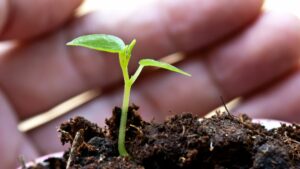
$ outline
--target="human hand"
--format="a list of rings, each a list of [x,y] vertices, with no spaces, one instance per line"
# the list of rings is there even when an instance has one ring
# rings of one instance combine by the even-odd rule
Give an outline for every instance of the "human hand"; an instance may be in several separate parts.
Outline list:
[[[20,43],[18,47],[10,50],[3,54],[0,61],[1,111],[0,131],[2,139],[0,146],[4,156],[0,160],[0,164],[11,165],[19,154],[24,154],[27,159],[32,159],[40,154],[61,150],[54,127],[71,116],[80,114],[95,122],[103,123],[105,117],[109,117],[112,107],[120,105],[122,97],[122,79],[116,57],[98,56],[99,53],[80,48],[67,48],[64,43],[80,35],[94,33],[107,33],[119,36],[128,42],[134,38],[138,40],[132,63],[136,64],[139,56],[153,57],[157,59],[175,52],[184,52],[187,56],[178,66],[193,75],[192,79],[167,72],[155,72],[151,74],[144,74],[133,88],[132,101],[141,107],[140,111],[142,115],[149,119],[153,118],[160,119],[164,118],[170,110],[176,113],[187,111],[204,114],[221,104],[218,96],[223,96],[227,101],[236,97],[244,97],[244,101],[234,111],[248,113],[256,117],[278,118],[286,120],[298,120],[295,115],[300,108],[297,103],[300,98],[300,93],[295,92],[300,81],[298,64],[300,36],[298,20],[289,16],[270,13],[261,13],[261,0],[235,1],[224,1],[196,0],[178,1],[170,0],[160,1],[156,0],[144,7],[140,7],[131,11],[99,11],[75,20],[66,26],[60,27],[57,31],[39,38],[35,37],[34,23],[21,26],[30,27],[24,35],[18,30],[9,34],[4,33],[2,37],[13,39],[30,39],[32,40]],[[16,127],[17,119],[25,119],[48,109],[74,95],[95,87],[100,87],[103,92],[102,96],[70,113],[47,124],[31,131],[25,136],[19,133]],[[37,32],[43,33],[49,31],[48,23]],[[42,19],[40,14],[35,20]],[[62,17],[68,14],[57,14]],[[13,130],[6,131],[9,127]]]

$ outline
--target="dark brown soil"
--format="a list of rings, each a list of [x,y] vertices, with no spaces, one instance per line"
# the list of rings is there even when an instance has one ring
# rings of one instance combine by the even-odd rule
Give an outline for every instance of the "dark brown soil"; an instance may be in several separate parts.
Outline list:
[[[137,106],[132,106],[129,111],[126,147],[131,157],[124,158],[118,156],[117,145],[117,140],[119,121],[121,110],[118,108],[114,108],[113,115],[110,119],[106,120],[107,128],[102,129],[81,117],[76,117],[62,124],[59,129],[62,144],[69,143],[72,145],[76,134],[79,130],[83,130],[78,146],[74,147],[73,158],[70,164],[70,168],[75,169],[174,169],[197,169],[201,168],[208,169],[275,169],[300,169],[300,126],[295,124],[290,126],[282,125],[282,127],[268,131],[261,125],[252,123],[250,118],[244,115],[237,117],[224,113],[208,118],[201,119],[200,117],[190,114],[184,114],[171,117],[161,124],[152,122],[150,123],[143,121],[137,113]],[[70,152],[70,150],[65,152],[64,157],[60,159],[54,158],[48,159],[45,163],[30,167],[28,169],[65,169]]]

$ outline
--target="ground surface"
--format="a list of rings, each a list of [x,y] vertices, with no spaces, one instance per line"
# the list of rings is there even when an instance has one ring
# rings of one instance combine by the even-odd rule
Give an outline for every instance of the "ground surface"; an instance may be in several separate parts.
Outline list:
[[[64,154],[64,158],[60,159],[48,159],[45,163],[30,167],[28,169],[65,169],[70,155],[71,154],[70,168],[75,169],[163,169],[167,168],[172,169],[197,169],[201,168],[210,169],[223,169],[227,168],[234,169],[269,169],[273,168],[280,169],[300,169],[300,126],[296,125],[288,126],[284,125],[280,128],[269,131],[262,126],[251,123],[251,119],[244,115],[238,117],[234,117],[229,114],[220,114],[207,119],[203,119],[191,114],[184,114],[171,117],[161,124],[144,122],[137,113],[137,107],[133,106],[129,111],[126,146],[130,156],[126,158],[118,157],[117,146],[117,138],[120,114],[121,110],[115,107],[112,117],[106,121],[108,127],[103,129],[81,117],[76,117],[60,125],[59,131],[61,135],[60,139],[63,144],[68,143],[73,146]]]

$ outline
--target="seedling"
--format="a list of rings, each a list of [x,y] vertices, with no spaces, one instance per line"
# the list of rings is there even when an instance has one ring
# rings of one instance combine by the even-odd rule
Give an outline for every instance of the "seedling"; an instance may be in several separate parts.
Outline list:
[[[135,39],[128,45],[125,44],[122,39],[112,35],[100,34],[94,34],[90,35],[81,36],[66,44],[72,46],[79,46],[101,51],[112,53],[117,53],[119,57],[119,61],[121,69],[123,74],[124,82],[124,91],[122,108],[122,112],[120,122],[119,132],[118,139],[118,151],[121,156],[128,156],[125,146],[125,140],[127,117],[131,88],[134,83],[140,74],[144,67],[148,66],[152,66],[162,68],[188,76],[192,76],[191,75],[169,64],[161,62],[151,59],[143,59],[139,61],[139,66],[135,73],[131,76],[129,75],[128,70],[128,66],[131,56],[132,50],[136,43]]]

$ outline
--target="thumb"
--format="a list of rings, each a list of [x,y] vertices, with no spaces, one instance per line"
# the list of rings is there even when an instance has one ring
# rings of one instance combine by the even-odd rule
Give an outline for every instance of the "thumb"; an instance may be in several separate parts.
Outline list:
[[[0,148],[0,168],[2,169],[15,168],[19,165],[17,160],[19,155],[24,155],[25,159],[27,160],[31,160],[35,159],[38,155],[38,152],[33,146],[29,139],[22,133],[17,129],[17,120],[15,116],[12,108],[6,98],[2,92],[0,92]]]
[[[66,20],[70,18],[77,7],[81,4],[82,0],[61,0],[57,1],[51,0],[0,0],[0,40],[15,39],[26,39],[33,38],[37,36],[51,31],[62,25]]]

